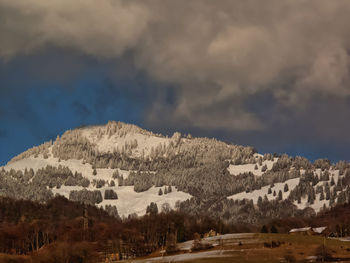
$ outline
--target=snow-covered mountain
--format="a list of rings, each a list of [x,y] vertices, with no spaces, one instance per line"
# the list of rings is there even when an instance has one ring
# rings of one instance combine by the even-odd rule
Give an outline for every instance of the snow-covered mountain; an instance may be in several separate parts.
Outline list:
[[[293,158],[286,155],[258,154],[253,148],[224,143],[215,139],[201,138],[194,138],[190,135],[184,136],[177,132],[170,137],[150,132],[134,125],[111,121],[107,125],[83,127],[68,131],[54,141],[30,149],[14,158],[0,170],[0,194],[20,198],[44,201],[57,194],[63,195],[72,200],[97,204],[113,214],[123,216],[134,214],[143,215],[156,204],[159,210],[180,209],[193,213],[207,213],[230,220],[246,220],[253,222],[260,219],[294,215],[298,213],[308,213],[317,212],[338,203],[349,202],[350,196],[350,165],[346,162],[339,162],[335,165],[326,160],[318,160],[313,163],[302,157]]]

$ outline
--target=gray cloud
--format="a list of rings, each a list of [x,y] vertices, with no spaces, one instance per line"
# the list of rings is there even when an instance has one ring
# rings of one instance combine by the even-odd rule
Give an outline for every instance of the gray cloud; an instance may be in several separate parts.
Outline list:
[[[350,4],[348,0],[331,1],[325,0],[298,1],[292,0],[245,1],[175,0],[124,1],[108,0],[103,1],[83,0],[74,1],[62,0],[28,0],[24,1],[0,0],[0,31],[2,38],[0,45],[0,57],[8,60],[18,55],[35,52],[49,45],[73,49],[104,60],[112,60],[132,51],[135,65],[158,82],[175,86],[176,105],[168,105],[162,96],[156,96],[146,115],[148,122],[155,125],[162,121],[184,124],[188,126],[223,129],[230,131],[263,131],[276,122],[285,122],[302,115],[306,111],[310,112],[310,103],[317,97],[331,97],[343,106],[350,93],[349,55],[350,45],[350,28],[348,22]],[[259,110],[247,106],[247,102],[253,97],[264,92],[270,95],[274,106],[264,105],[260,107],[270,107],[268,116],[261,114]]]

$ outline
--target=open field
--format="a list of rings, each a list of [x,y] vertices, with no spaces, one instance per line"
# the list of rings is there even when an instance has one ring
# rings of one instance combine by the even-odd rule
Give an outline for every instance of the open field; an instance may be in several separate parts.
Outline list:
[[[161,262],[184,262],[195,263],[199,262],[208,263],[245,262],[249,263],[262,262],[270,263],[277,262],[313,262],[317,253],[323,253],[323,249],[319,249],[325,242],[326,250],[335,259],[344,259],[336,262],[350,262],[350,242],[346,242],[334,239],[325,239],[320,236],[289,235],[287,234],[230,234],[201,240],[215,246],[211,249],[194,253],[189,252],[192,242],[190,241],[178,244],[182,251],[179,254],[166,256],[163,257],[156,253],[151,257],[135,260],[127,261],[136,263]]]

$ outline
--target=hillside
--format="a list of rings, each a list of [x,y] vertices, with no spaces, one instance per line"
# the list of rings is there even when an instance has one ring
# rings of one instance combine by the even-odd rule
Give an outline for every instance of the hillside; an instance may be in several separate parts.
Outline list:
[[[286,155],[258,154],[253,148],[224,143],[215,139],[201,138],[194,138],[190,135],[184,136],[177,132],[171,137],[156,134],[131,124],[111,121],[107,125],[85,127],[69,130],[55,140],[30,149],[14,158],[0,170],[0,195],[31,200],[47,201],[57,194],[65,196],[71,200],[94,204],[104,208],[111,214],[115,216],[143,215],[151,209],[151,203],[159,210],[179,209],[192,214],[200,214],[205,213],[212,217],[237,222],[243,220],[248,223],[299,215],[309,216],[335,205],[349,202],[350,194],[350,176],[349,163],[343,161],[333,165],[327,160],[317,160],[313,163],[302,157],[290,157]]]

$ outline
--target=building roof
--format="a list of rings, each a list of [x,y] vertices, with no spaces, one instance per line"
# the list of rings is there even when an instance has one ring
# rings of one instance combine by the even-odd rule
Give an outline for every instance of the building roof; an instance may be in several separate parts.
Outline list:
[[[305,232],[311,230],[311,227],[305,227],[303,228],[298,228],[292,229],[289,231],[290,233],[297,232]]]
[[[328,228],[325,226],[321,227],[319,227],[313,228],[309,227],[299,228],[292,229],[288,232],[291,233],[300,232],[304,232],[312,230],[314,232],[318,234],[320,234],[326,229]]]
[[[312,230],[316,233],[320,234],[326,229],[328,228],[325,226],[322,227],[312,228]]]

